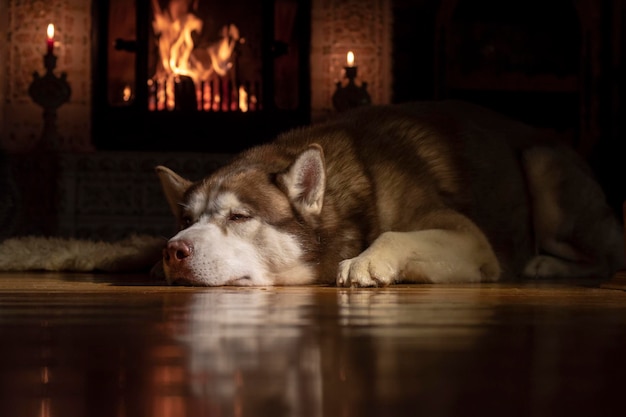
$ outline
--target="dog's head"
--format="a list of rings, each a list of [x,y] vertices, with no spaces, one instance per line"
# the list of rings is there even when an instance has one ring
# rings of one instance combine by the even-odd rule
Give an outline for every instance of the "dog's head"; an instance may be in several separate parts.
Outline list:
[[[170,239],[164,252],[163,267],[168,283],[205,286],[234,285],[282,285],[310,283],[316,280],[315,266],[318,242],[314,225],[322,210],[326,181],[323,152],[320,146],[312,145],[292,157],[284,154],[274,155],[272,145],[248,153],[201,181],[191,182],[163,166],[156,167],[165,196],[181,230]]]

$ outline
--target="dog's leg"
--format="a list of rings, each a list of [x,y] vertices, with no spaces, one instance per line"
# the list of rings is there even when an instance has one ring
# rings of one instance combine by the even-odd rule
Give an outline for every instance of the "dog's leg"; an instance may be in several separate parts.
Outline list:
[[[605,197],[600,187],[577,156],[564,148],[534,147],[524,153],[523,160],[531,201],[537,249],[537,255],[528,262],[523,271],[524,276],[535,278],[567,278],[600,277],[608,278],[613,271],[624,265],[624,258],[622,229],[612,211],[605,201]]]
[[[491,281],[499,279],[500,273],[499,263],[484,235],[475,226],[470,229],[458,230],[434,229],[406,232],[385,232],[374,241],[369,248],[355,258],[345,260],[340,263],[336,282],[338,286],[383,286],[397,282],[411,282],[434,283]]]

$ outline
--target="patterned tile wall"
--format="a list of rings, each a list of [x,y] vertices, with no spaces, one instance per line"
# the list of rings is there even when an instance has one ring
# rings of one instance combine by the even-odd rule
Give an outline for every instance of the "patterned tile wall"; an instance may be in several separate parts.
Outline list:
[[[54,51],[58,58],[55,75],[65,71],[72,90],[70,101],[58,109],[58,124],[62,149],[70,151],[83,151],[91,149],[90,130],[91,69],[90,43],[91,31],[91,2],[87,0],[8,0],[6,33],[1,34],[8,40],[6,49],[1,51],[6,59],[0,59],[3,66],[2,90],[4,98],[1,109],[3,113],[0,133],[3,147],[12,152],[28,151],[35,146],[41,134],[43,124],[42,117],[42,109],[34,103],[27,92],[35,71],[44,74],[43,55],[46,51],[46,30],[48,23],[54,23],[56,44]]]
[[[332,95],[337,81],[341,80],[347,52],[352,50],[355,54],[355,64],[358,69],[358,78],[368,83],[368,90],[374,104],[385,104],[391,101],[391,51],[392,13],[391,0],[312,0],[311,68],[312,110],[312,121],[321,120],[332,114]]]

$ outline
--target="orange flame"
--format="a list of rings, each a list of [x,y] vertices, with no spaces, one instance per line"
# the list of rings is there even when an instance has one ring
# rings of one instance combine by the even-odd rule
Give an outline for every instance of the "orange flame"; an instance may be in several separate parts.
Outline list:
[[[244,39],[240,37],[239,29],[233,23],[222,27],[219,40],[210,45],[198,54],[194,53],[193,32],[200,33],[203,27],[203,21],[192,12],[191,2],[183,0],[171,0],[166,8],[161,8],[158,0],[152,0],[154,18],[152,24],[154,33],[158,39],[159,65],[153,77],[156,82],[156,102],[152,107],[156,109],[173,109],[175,105],[174,90],[174,85],[178,76],[188,76],[193,80],[196,86],[196,94],[198,98],[207,98],[211,96],[211,92],[206,90],[202,82],[216,76],[224,77],[233,71],[233,52],[238,43],[243,43]],[[213,107],[219,107],[219,102],[225,97],[220,97],[213,92]],[[212,106],[198,102],[199,109],[205,109]],[[239,103],[234,103],[235,108],[243,110],[240,97]]]

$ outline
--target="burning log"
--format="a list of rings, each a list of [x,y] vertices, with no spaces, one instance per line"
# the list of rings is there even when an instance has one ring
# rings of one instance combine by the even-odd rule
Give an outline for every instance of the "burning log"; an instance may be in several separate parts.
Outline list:
[[[196,111],[198,108],[196,97],[196,90],[194,82],[192,78],[188,76],[178,76],[175,82],[174,87],[175,110],[188,111]]]

